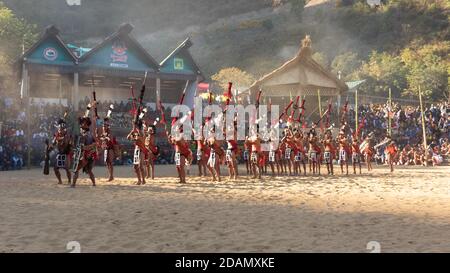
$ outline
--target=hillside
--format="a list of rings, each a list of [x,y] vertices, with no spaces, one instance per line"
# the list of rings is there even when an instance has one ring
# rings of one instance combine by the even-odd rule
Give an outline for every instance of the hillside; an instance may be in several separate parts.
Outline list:
[[[326,66],[330,66],[337,57],[344,54],[353,54],[357,57],[356,64],[367,61],[372,51],[385,52],[392,54],[397,54],[406,47],[450,40],[449,23],[449,3],[445,0],[392,0],[380,8],[370,8],[363,0],[329,1],[311,1],[302,14],[299,10],[291,7],[302,0],[273,1],[269,0],[195,0],[191,1],[179,0],[140,0],[128,1],[110,0],[106,6],[103,0],[82,1],[82,7],[68,7],[64,0],[42,0],[37,2],[32,0],[3,0],[16,14],[41,27],[50,24],[58,24],[66,41],[87,47],[91,46],[115,30],[123,22],[130,22],[135,25],[134,35],[157,60],[161,60],[187,36],[192,38],[194,45],[191,50],[206,76],[210,76],[225,67],[235,66],[245,70],[258,77],[278,66],[294,55],[302,38],[307,34],[311,35],[316,56]],[[348,71],[345,76],[350,80],[354,71]],[[276,7],[272,7],[274,2],[280,3]],[[351,70],[360,67],[356,65]]]

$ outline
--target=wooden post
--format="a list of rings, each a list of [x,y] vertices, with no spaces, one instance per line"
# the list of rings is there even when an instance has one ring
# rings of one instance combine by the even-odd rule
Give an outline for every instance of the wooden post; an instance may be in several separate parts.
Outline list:
[[[31,169],[31,141],[32,137],[31,126],[31,97],[29,85],[29,81],[30,83],[28,72],[26,68],[25,70],[26,72],[25,77],[23,82],[25,83],[25,94],[26,108],[27,128],[26,141],[28,149],[27,150],[27,169]]]
[[[392,99],[391,88],[389,88],[389,99],[388,116],[388,135],[392,137],[392,133],[391,129],[392,131],[391,117],[392,103]]]
[[[160,103],[161,98],[160,95],[161,81],[159,76],[158,74],[156,81],[156,105],[157,105],[156,109],[161,110],[160,107],[161,104]]]
[[[73,83],[74,81],[73,87],[72,102],[73,108],[74,106],[74,111],[78,111],[79,109],[79,73],[77,72],[75,72],[73,76]]]
[[[31,127],[30,121],[31,117],[31,112],[30,114],[31,108],[30,106],[31,100],[29,96],[26,98],[27,104],[27,143],[28,147],[27,152],[27,168],[31,170],[31,134],[32,136]]]
[[[421,112],[422,129],[423,137],[423,144],[425,153],[427,153],[427,144],[426,135],[425,120],[423,106],[422,96],[421,92],[421,88],[419,85],[419,97]]]
[[[320,93],[320,89],[318,89],[317,92],[318,99],[319,113],[320,118],[322,115],[321,98]]]
[[[322,113],[321,100],[320,89],[317,90],[318,101],[319,113],[319,117],[322,117]],[[320,125],[319,125],[322,132],[323,132],[323,126],[322,119],[320,119]]]
[[[359,131],[358,130],[359,121],[358,118],[358,91],[359,90],[355,89],[355,132]]]
[[[62,80],[60,77],[59,82],[59,104],[61,111],[62,112],[63,112],[62,99]]]
[[[337,119],[336,124],[340,125],[340,122],[341,118],[340,120],[341,110],[341,104],[342,96],[339,94],[337,97]]]

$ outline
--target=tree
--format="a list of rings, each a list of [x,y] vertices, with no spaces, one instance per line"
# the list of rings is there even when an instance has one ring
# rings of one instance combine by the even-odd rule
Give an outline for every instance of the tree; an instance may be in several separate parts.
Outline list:
[[[22,45],[26,48],[28,48],[36,41],[37,37],[36,30],[36,26],[28,24],[24,19],[17,18],[14,13],[0,2],[0,42],[1,40],[0,49],[0,54],[2,54],[2,59],[4,63],[12,63],[22,52]]]
[[[291,5],[291,13],[292,13],[299,18],[301,18],[303,13],[305,4],[305,0],[289,0],[289,2]]]
[[[407,78],[408,86],[404,93],[406,95],[413,95],[417,96],[419,93],[419,87],[421,90],[424,98],[434,100],[441,100],[446,96],[448,88],[448,78],[447,71],[444,67],[435,65],[437,66],[419,66],[415,67],[408,72]]]
[[[229,67],[231,68],[226,68],[222,69],[211,77],[214,81],[218,83],[223,89],[227,88],[229,82],[233,82],[234,87],[239,89],[240,88],[244,88],[248,87],[255,81],[254,77],[250,74],[238,68],[234,67]]]
[[[327,57],[324,53],[320,52],[315,52],[312,56],[313,59],[323,67],[326,69],[328,69],[329,65],[329,62]]]
[[[352,52],[348,52],[343,54],[342,54],[335,57],[331,65],[331,69],[334,74],[338,74],[339,70],[342,74],[344,79],[348,79],[350,75],[354,72],[361,66],[362,62],[358,57],[357,53]]]
[[[336,0],[335,5],[337,6],[335,7],[340,7],[349,6],[354,4],[354,1],[352,0]]]
[[[12,72],[13,70],[12,65],[22,53],[23,49],[29,48],[37,39],[36,26],[28,24],[24,19],[17,18],[14,13],[0,2],[0,80],[0,89],[11,90],[8,84],[12,84]]]
[[[394,96],[399,97],[402,92],[407,86],[407,81],[406,79],[407,71],[400,57],[391,55],[385,52],[381,53],[376,52],[372,52],[368,62],[364,63],[360,69],[356,74],[359,78],[366,79],[367,81],[361,91],[387,94],[390,87]]]
[[[408,71],[406,76],[408,85],[404,92],[405,95],[418,95],[420,87],[425,98],[437,100],[444,98],[448,94],[449,88],[448,70],[450,67],[450,42],[439,42],[437,43],[431,43],[420,47],[416,46],[405,48],[400,55]]]

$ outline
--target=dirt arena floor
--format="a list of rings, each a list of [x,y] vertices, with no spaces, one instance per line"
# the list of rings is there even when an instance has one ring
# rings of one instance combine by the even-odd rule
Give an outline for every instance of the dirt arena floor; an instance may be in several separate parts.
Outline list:
[[[65,185],[57,185],[54,175],[43,176],[40,169],[6,172],[0,172],[0,252],[68,252],[67,243],[75,240],[81,245],[81,252],[369,252],[366,245],[371,241],[378,242],[382,252],[450,252],[450,167],[399,167],[391,174],[386,167],[377,167],[370,173],[363,169],[363,175],[336,175],[331,177],[323,176],[293,177],[265,177],[260,181],[244,176],[235,181],[211,182],[204,178],[195,177],[194,167],[186,185],[177,184],[174,166],[157,166],[156,174],[160,177],[143,186],[136,186],[131,167],[116,167],[116,181],[106,182],[106,168],[97,166],[94,171],[99,178],[97,187],[91,187],[84,175],[77,188],[72,189]]]

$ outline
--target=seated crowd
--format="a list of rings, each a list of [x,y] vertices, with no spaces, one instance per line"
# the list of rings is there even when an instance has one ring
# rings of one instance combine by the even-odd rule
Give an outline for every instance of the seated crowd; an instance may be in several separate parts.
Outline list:
[[[450,158],[450,147],[449,143],[450,133],[450,119],[449,114],[450,108],[448,103],[444,102],[436,105],[432,105],[424,111],[425,127],[425,131],[427,143],[427,150],[423,145],[423,133],[420,107],[406,106],[402,106],[398,104],[393,104],[390,112],[388,104],[379,104],[361,105],[358,109],[359,116],[360,132],[363,137],[373,132],[375,139],[375,143],[381,142],[386,134],[389,126],[389,114],[391,118],[391,126],[392,138],[396,141],[399,151],[394,159],[395,165],[439,165],[444,162],[448,162]],[[384,163],[385,155],[384,147],[379,147],[376,151],[375,158],[377,163]],[[355,112],[352,110],[349,115],[350,125],[355,126]]]
[[[359,134],[362,139],[370,133],[374,135],[375,143],[379,143],[386,135],[390,114],[392,127],[392,136],[400,150],[395,159],[395,163],[399,165],[439,165],[449,160],[450,147],[449,114],[450,108],[447,102],[432,105],[425,110],[425,125],[428,146],[425,151],[422,142],[422,126],[420,109],[417,107],[394,104],[390,112],[387,104],[378,104],[362,105],[358,107]],[[20,99],[2,98],[0,102],[0,170],[13,170],[23,168],[30,154],[31,165],[36,166],[42,164],[44,149],[44,140],[52,138],[55,131],[55,123],[67,110],[69,114],[68,121],[69,129],[73,132],[77,131],[76,118],[84,112],[74,113],[70,110],[71,106],[63,107],[55,103],[32,103],[30,107],[31,119],[29,126],[31,131],[30,148],[27,144],[27,138],[26,106]],[[99,109],[108,109],[109,105],[113,103],[112,127],[122,147],[122,157],[115,164],[131,164],[133,152],[132,144],[124,138],[132,126],[132,101],[126,102],[99,102]],[[160,148],[161,154],[156,163],[161,164],[172,164],[174,151],[167,141],[164,130],[160,124],[157,131],[157,144]],[[375,161],[379,164],[385,164],[384,147],[376,149]],[[351,129],[355,130],[355,110],[350,108],[348,112],[347,121]],[[149,108],[147,118],[152,122],[160,117],[160,113]],[[84,109],[89,101],[88,97],[80,102],[80,109]],[[170,126],[170,111],[166,108],[165,117]],[[309,118],[306,124],[311,124]]]

